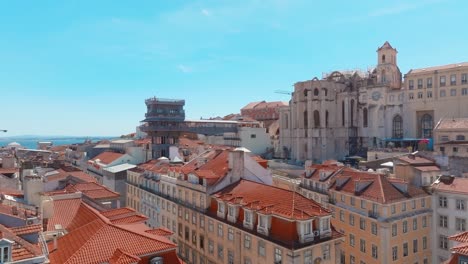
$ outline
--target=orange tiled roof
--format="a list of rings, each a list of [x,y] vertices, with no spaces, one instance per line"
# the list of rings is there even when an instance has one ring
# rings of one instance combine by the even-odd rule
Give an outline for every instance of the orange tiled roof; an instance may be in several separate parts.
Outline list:
[[[109,264],[125,264],[138,263],[141,259],[139,257],[123,251],[119,248],[117,249],[116,249],[113,255],[109,261]]]
[[[449,239],[457,242],[464,243],[468,243],[468,232],[463,232],[458,234],[450,236],[449,235]]]
[[[313,200],[308,199],[300,194],[295,192],[275,187],[246,180],[241,180],[234,184],[233,184],[214,194],[215,198],[229,203],[242,205],[244,207],[249,208],[263,214],[271,214],[294,220],[300,220],[309,219],[318,216],[330,215],[330,211]]]
[[[102,215],[108,218],[112,223],[117,224],[139,223],[145,221],[149,218],[137,212],[134,209],[127,207],[124,208],[122,208],[114,209],[102,212]]]
[[[157,228],[145,231],[147,233],[153,234],[156,235],[163,236],[167,237],[172,235],[173,233],[172,231],[168,229],[163,227],[158,227],[160,228]]]
[[[15,242],[15,246],[13,246],[12,251],[12,261],[18,261],[27,259],[37,257],[44,255],[39,247],[39,246],[32,244],[18,236],[13,231],[6,227],[0,224],[0,232],[3,238],[5,238]]]
[[[176,245],[163,237],[144,233],[132,229],[132,225],[116,225],[93,208],[84,203],[81,203],[78,211],[68,229],[69,233],[61,237],[57,241],[57,249],[53,250],[53,241],[49,245],[49,256],[51,263],[69,264],[76,263],[102,263],[107,262],[113,257],[116,250],[119,249],[128,254],[140,257],[144,256],[161,254],[161,252],[170,251],[175,256]]]
[[[105,164],[109,164],[116,160],[117,159],[123,156],[124,154],[113,152],[108,152],[106,151],[93,158],[92,161],[100,160],[100,163]]]
[[[71,223],[75,217],[79,209],[82,204],[81,198],[75,198],[77,199],[72,199],[54,200],[53,203],[54,215],[47,221],[47,231],[55,230],[55,225],[60,224],[64,229],[68,229]]]
[[[389,179],[384,175],[359,171],[347,168],[337,174],[335,178],[336,182],[334,186],[335,190],[348,193],[381,203],[388,203],[406,199],[410,197],[429,195],[422,190],[410,184],[397,179]],[[408,185],[406,193],[402,193],[397,187],[391,183],[399,181]],[[359,185],[363,183],[365,187],[357,193],[355,189],[360,189]],[[339,186],[338,182],[342,181],[343,183]]]
[[[19,236],[21,235],[38,233],[42,231],[42,224],[32,224],[34,225],[29,225],[17,227],[11,227],[10,229],[14,234]]]
[[[211,160],[208,161],[198,169],[193,172],[198,176],[203,179],[207,179],[208,184],[212,184],[223,178],[223,177],[227,175],[229,168],[228,160],[228,156],[229,152],[226,150],[222,151],[215,157]]]
[[[457,253],[467,256],[468,256],[468,243],[462,243],[452,248],[451,251]]]
[[[81,192],[86,196],[92,199],[112,199],[120,197],[120,194],[116,192],[112,191],[108,188],[95,182],[89,182],[85,183],[79,183],[67,186],[66,189],[70,191],[71,192],[77,192],[77,191]]]
[[[412,165],[425,165],[423,164],[431,165],[436,163],[433,161],[422,157],[414,156],[414,158],[412,158],[409,156],[405,156],[397,158],[401,161],[408,163]]]
[[[449,184],[447,184],[442,181],[438,183],[433,185],[433,189],[436,191],[449,192],[465,194],[468,194],[468,178],[465,178],[453,177],[452,181],[449,181]]]

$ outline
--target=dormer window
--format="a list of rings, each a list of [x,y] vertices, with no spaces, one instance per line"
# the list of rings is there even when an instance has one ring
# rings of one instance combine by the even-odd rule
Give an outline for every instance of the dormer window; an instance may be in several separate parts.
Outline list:
[[[330,219],[328,218],[322,218],[320,221],[320,225],[321,233],[330,231]]]
[[[217,216],[223,218],[225,217],[225,205],[223,201],[218,201],[218,205]]]
[[[238,209],[237,206],[233,205],[228,205],[228,221],[233,222],[237,222]]]
[[[258,214],[258,222],[257,231],[260,233],[265,234],[263,235],[268,235],[269,223],[269,216],[263,215]]]
[[[244,209],[244,219],[243,223],[244,227],[251,229],[253,228],[253,212],[249,210]]]

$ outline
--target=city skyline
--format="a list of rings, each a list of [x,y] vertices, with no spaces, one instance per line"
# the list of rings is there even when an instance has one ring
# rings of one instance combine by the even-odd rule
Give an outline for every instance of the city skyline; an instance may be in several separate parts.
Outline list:
[[[413,2],[397,1],[383,5],[368,0],[361,5],[337,2],[323,3],[272,0],[235,3],[224,1],[199,1],[188,4],[184,0],[165,3],[142,2],[137,6],[104,1],[96,3],[90,1],[75,3],[30,2],[27,10],[19,3],[0,3],[0,28],[6,41],[0,43],[0,86],[5,113],[0,122],[0,129],[9,129],[2,136],[33,134],[47,135],[104,136],[131,133],[144,117],[145,110],[144,99],[151,97],[186,99],[186,115],[188,119],[206,118],[239,112],[242,107],[253,101],[290,101],[289,95],[275,94],[275,90],[293,91],[294,82],[310,79],[328,71],[360,68],[365,70],[376,65],[376,49],[388,40],[399,52],[398,63],[403,74],[407,73],[410,69],[468,61],[468,55],[462,53],[468,41],[463,35],[463,10],[466,3],[459,1],[426,0]]]

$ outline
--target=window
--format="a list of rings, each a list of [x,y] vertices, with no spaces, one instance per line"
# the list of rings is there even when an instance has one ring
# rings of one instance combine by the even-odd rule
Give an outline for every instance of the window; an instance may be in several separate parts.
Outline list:
[[[424,114],[421,119],[421,126],[422,138],[431,138],[432,136],[433,124],[433,120],[432,116],[428,114]]]
[[[378,259],[378,248],[377,246],[373,244],[372,247],[372,256],[374,259]]]
[[[249,249],[251,248],[251,236],[249,235],[245,235],[244,238],[244,248]]]
[[[319,94],[319,90],[320,89],[316,88],[314,90],[314,96],[318,96]]]
[[[461,75],[461,84],[467,84],[467,74],[465,73]]]
[[[373,222],[371,224],[371,231],[373,235],[377,235],[378,233],[378,231],[377,224]]]
[[[427,98],[432,98],[432,91],[427,91]]]
[[[259,215],[259,226],[263,228],[266,228],[267,226],[267,216],[265,216]]]
[[[0,263],[9,262],[10,259],[9,254],[10,256],[9,251],[9,247],[7,246],[5,247],[0,247],[0,251],[3,251],[3,254],[0,259]]]
[[[256,134],[252,134],[251,133],[250,138],[256,138]]]
[[[409,93],[409,100],[413,100],[414,98],[414,93]]]
[[[459,210],[465,210],[465,200],[463,200],[457,199],[456,202],[456,209]]]
[[[368,112],[367,108],[364,108],[363,111],[363,127],[368,127]]]
[[[203,223],[205,223],[203,215],[200,215],[200,222],[199,220],[200,224],[200,227],[203,228],[204,228],[205,224]]]
[[[413,230],[417,230],[418,225],[417,218],[414,218],[413,221]]]
[[[446,95],[446,94],[445,90],[440,90],[440,97],[445,97]]]
[[[456,96],[456,91],[458,90],[454,89],[451,89],[450,92],[451,97],[452,96]]]
[[[453,151],[454,153],[458,152],[458,147],[453,147]]]
[[[209,220],[208,223],[209,224],[208,227],[209,231],[212,232],[213,232],[214,228],[214,225],[212,220]]]
[[[407,233],[408,229],[408,223],[405,219],[405,221],[403,221],[402,228],[402,233]]]
[[[462,90],[461,94],[464,95],[468,95],[468,88],[462,88]]]
[[[346,102],[342,101],[342,126],[345,126],[345,103]]]
[[[355,198],[354,197],[350,197],[350,204],[353,206],[355,206]]]
[[[423,250],[427,249],[427,237],[424,236],[422,239],[422,246]]]
[[[456,85],[456,74],[452,74],[450,77],[450,85]]]
[[[228,250],[228,264],[234,264],[234,252],[230,250]]]
[[[406,211],[406,202],[403,202],[402,205],[402,210],[403,212]]]
[[[350,264],[355,264],[355,257],[352,255],[350,255]]]
[[[234,230],[232,228],[228,228],[228,240],[233,241],[234,239]]]
[[[414,81],[413,80],[409,80],[409,87],[408,85],[409,90],[413,90],[414,88]]]
[[[192,242],[195,246],[197,243],[197,238],[196,231],[194,230],[192,230]]]
[[[427,218],[428,217],[424,216],[422,218],[422,227],[427,227]]]
[[[409,256],[408,255],[408,243],[405,242],[403,245],[403,257]]]
[[[214,242],[211,240],[209,240],[209,253],[212,254],[214,253]]]
[[[400,115],[396,115],[393,119],[393,138],[402,138],[403,136],[402,118]],[[394,213],[394,211],[391,212]],[[393,211],[393,206],[392,209]]]
[[[223,237],[223,225],[222,224],[218,224],[218,235],[219,237]]]
[[[417,240],[413,240],[413,253],[417,253],[418,251],[418,240],[416,239]]]
[[[394,261],[398,259],[398,248],[399,247],[395,246],[393,247],[392,248],[392,260]]]
[[[421,199],[421,207],[424,208],[425,208],[425,199],[423,199],[425,198]]]
[[[366,201],[361,199],[360,201],[361,207],[362,209],[366,209]]]
[[[319,111],[315,110],[313,116],[314,114],[314,126],[315,128],[319,128],[320,126],[320,115]]]
[[[456,229],[458,231],[466,231],[466,219],[458,218],[455,219]]]
[[[354,247],[355,245],[355,236],[353,234],[349,234],[349,242],[351,247]]]
[[[188,227],[186,225],[185,230],[185,240],[189,240],[189,235],[190,231]]]
[[[200,245],[200,249],[204,249],[204,236],[202,235],[200,235],[199,240]]]
[[[444,196],[440,196],[439,199],[439,207],[443,208],[447,208],[447,197]]]
[[[247,257],[244,257],[244,264],[252,264],[251,259]]]
[[[440,235],[439,238],[439,248],[446,250],[448,249],[448,237],[443,235]]]
[[[423,97],[423,92],[418,92],[418,99],[422,99]]]
[[[391,213],[394,214],[396,213],[396,205],[392,205],[391,208]]]
[[[397,224],[392,224],[392,237],[397,236]]]
[[[340,210],[340,221],[344,222],[344,211],[342,210]]]
[[[464,141],[465,140],[465,136],[463,135],[457,135],[456,138],[457,141]]]
[[[222,260],[224,257],[223,246],[222,244],[218,244],[217,246],[218,248],[218,258]]]
[[[366,243],[364,239],[360,239],[360,251],[364,253],[366,252]]]
[[[261,240],[259,241],[258,242],[258,255],[263,256],[264,258],[265,254],[265,242]]]
[[[277,264],[281,264],[282,262],[282,253],[281,249],[277,248],[275,248],[274,257],[274,263]]]
[[[303,114],[303,120],[304,128],[306,128],[307,130],[308,126],[308,112],[306,109]]]
[[[444,76],[440,76],[440,87],[444,87],[446,84],[446,77]]]
[[[417,82],[418,89],[422,89],[423,87],[423,79],[418,79]]]
[[[426,83],[427,88],[432,88],[432,78],[427,78]]]
[[[354,215],[350,214],[349,215],[349,224],[352,226],[354,226]]]
[[[325,127],[328,127],[329,125],[329,114],[328,110],[326,110],[325,115]]]
[[[312,250],[308,249],[310,250],[306,250],[304,253],[304,264],[310,264],[314,263],[312,261]]]
[[[447,216],[439,215],[439,226],[442,227],[447,228],[448,226],[448,218]]]
[[[364,218],[360,218],[360,228],[361,230],[365,230],[366,228],[366,220]]]
[[[193,212],[192,215],[192,224],[196,224],[197,222],[197,216],[195,212]]]

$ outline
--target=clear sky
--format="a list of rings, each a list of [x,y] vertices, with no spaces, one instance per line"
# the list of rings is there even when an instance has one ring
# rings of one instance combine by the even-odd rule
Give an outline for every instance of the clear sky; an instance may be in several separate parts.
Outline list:
[[[259,0],[165,1],[153,0],[143,1],[89,0],[64,1],[0,1],[0,129],[10,130],[3,136],[24,134],[110,136],[133,132],[146,111],[144,100],[151,96],[186,99],[186,118],[197,119],[237,112],[249,102],[263,100],[290,100],[288,95],[274,93],[275,89],[291,91],[295,82],[322,76],[322,72],[342,69],[367,68],[376,64],[376,49],[387,40],[399,51],[398,63],[402,72],[406,73],[408,69],[468,61],[468,1],[434,0],[345,1],[281,0]]]

